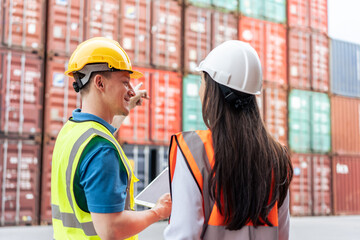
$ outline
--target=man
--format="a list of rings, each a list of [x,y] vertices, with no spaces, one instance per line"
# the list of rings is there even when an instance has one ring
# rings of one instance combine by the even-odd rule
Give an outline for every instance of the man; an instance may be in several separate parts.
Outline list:
[[[110,125],[116,115],[128,116],[131,104],[133,108],[141,97],[146,97],[146,92],[135,93],[130,82],[130,78],[140,78],[143,74],[133,70],[128,56],[116,41],[98,37],[90,39],[80,44],[71,56],[66,74],[75,78],[73,85],[76,92],[80,92],[82,103],[82,109],[76,109],[68,122],[64,125],[57,138],[53,154],[52,169],[51,196],[54,234],[54,239],[137,239],[137,234],[153,223],[170,216],[171,202],[169,194],[163,195],[153,209],[138,212],[134,211],[133,183],[137,180],[123,151],[113,135],[116,129]],[[117,119],[117,123],[122,122]]]

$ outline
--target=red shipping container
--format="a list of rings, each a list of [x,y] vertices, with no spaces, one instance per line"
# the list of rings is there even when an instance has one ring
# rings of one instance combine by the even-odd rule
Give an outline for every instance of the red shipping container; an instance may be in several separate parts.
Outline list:
[[[23,53],[7,50],[0,51],[0,68],[1,88],[0,92],[1,116],[0,129],[1,133],[6,135],[11,134],[28,135],[32,135],[32,136],[41,134],[42,110],[42,90],[43,86],[41,72],[43,60],[36,56],[22,52]]]
[[[85,0],[49,0],[49,5],[48,22],[49,20],[48,29],[48,34],[47,38],[48,46],[48,51],[53,54],[56,55],[70,56],[75,49],[84,39],[84,16]]]
[[[39,190],[39,179],[40,175],[39,171],[40,151],[40,144],[29,140],[20,140],[0,139],[0,166],[0,176],[2,180],[2,190],[0,194],[1,203],[1,225],[12,225],[37,224],[38,220]]]
[[[268,130],[277,141],[286,146],[287,144],[287,90],[282,88],[279,86],[271,84],[264,84],[262,95],[262,99],[263,101],[261,105],[264,112],[263,117],[265,123]]]
[[[327,0],[288,0],[287,4],[288,8],[288,25],[291,27],[309,28],[323,33],[327,33],[328,22],[327,17]]]
[[[156,144],[169,144],[170,139],[171,135],[181,131],[181,94],[182,78],[178,73],[165,71],[153,71],[151,81],[151,90],[150,94],[151,100],[151,110],[150,114],[151,124],[151,129],[150,134],[152,142]]]
[[[55,139],[62,127],[67,121],[72,114],[73,110],[80,107],[80,95],[75,92],[72,86],[72,82],[75,81],[64,75],[65,69],[67,69],[67,58],[59,57],[54,57],[49,59],[47,63],[47,74],[46,79],[47,83],[46,88],[47,86],[45,97],[45,118],[44,131],[47,137]]]
[[[261,61],[263,72],[263,79],[268,81],[277,83],[282,85],[287,84],[287,76],[286,39],[286,29],[283,25],[252,18],[245,17],[241,17],[239,24],[239,39],[249,43],[258,53]]]
[[[289,62],[289,85],[298,89],[311,89],[310,78],[311,80],[311,33],[310,31],[295,29],[290,29],[288,35],[289,36],[288,40]]]
[[[331,96],[331,120],[332,142],[332,152],[337,154],[346,155],[360,155],[360,99],[349,98],[345,97],[337,96]]]
[[[54,140],[44,143],[43,147],[42,164],[42,174],[41,179],[42,177],[41,196],[41,210],[40,223],[45,224],[51,224],[52,219],[51,204],[51,172],[52,156],[55,143],[55,140]]]
[[[91,1],[86,1],[87,5],[87,9],[84,13],[87,15],[85,23],[86,24],[85,31],[86,35],[86,39],[97,37],[104,37],[118,41],[119,23],[119,0],[89,0]]]
[[[333,165],[334,199],[334,213],[338,215],[346,214],[351,215],[360,214],[360,156],[335,156],[333,159]]]
[[[120,39],[119,43],[124,49],[127,53],[133,65],[140,66],[150,66],[151,43],[150,39],[151,39],[150,33],[151,23],[151,1],[122,0],[120,7]]]
[[[4,16],[4,20],[2,29],[0,35],[2,35],[2,44],[9,47],[14,48],[14,47],[23,49],[24,50],[39,51],[43,51],[43,39],[44,33],[43,28],[44,22],[44,7],[45,5],[44,0],[34,0],[30,1],[16,0],[5,0],[0,7],[2,8],[0,11],[2,17]]]
[[[163,67],[167,69],[171,69],[176,70],[180,68],[181,52],[181,7],[177,1],[169,0],[156,0],[152,2],[152,25],[151,29],[152,39],[152,58],[151,62],[153,66]]]
[[[212,30],[213,34],[212,39],[212,48],[214,48],[220,44],[228,40],[237,40],[238,38],[238,20],[236,16],[232,14],[215,11],[214,11],[212,17],[213,15],[212,26]]]
[[[289,32],[289,84],[292,87],[300,89],[311,90],[326,92],[329,90],[329,49],[327,36],[309,31],[305,29],[298,29],[292,28]]]
[[[193,6],[189,6],[186,8],[185,19],[185,70],[187,71],[194,72],[196,68],[199,64],[207,55],[211,50],[211,18],[212,12],[210,9],[198,8]]]
[[[332,194],[331,181],[331,162],[328,156],[324,155],[298,154],[293,154],[291,158],[294,170],[293,180],[290,186],[290,210],[292,215],[327,215],[331,214],[332,205],[331,198]]]
[[[327,92],[329,89],[329,43],[328,38],[326,35],[313,32],[311,35],[311,44],[312,54],[311,58],[312,62],[312,87],[314,90]]]

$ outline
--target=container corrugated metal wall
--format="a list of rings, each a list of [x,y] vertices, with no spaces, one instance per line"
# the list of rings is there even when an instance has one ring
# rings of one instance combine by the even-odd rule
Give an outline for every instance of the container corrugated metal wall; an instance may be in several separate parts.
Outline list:
[[[43,82],[41,72],[43,61],[39,56],[12,50],[0,50],[0,78],[1,82],[0,99],[1,108],[0,135],[6,134],[4,135],[14,134],[22,136],[30,136],[40,135],[42,131],[41,127],[42,121],[42,96]]]
[[[239,39],[249,43],[255,48],[260,58],[263,71],[263,78],[264,80],[284,85],[287,85],[287,75],[286,70],[287,62],[286,51],[287,47],[286,40],[286,29],[283,25],[251,18],[241,17],[239,24]]]
[[[138,66],[150,66],[151,42],[151,38],[150,34],[151,30],[151,1],[149,0],[142,1],[138,0],[122,0],[120,7],[120,38],[119,42],[129,56],[133,65]]]
[[[85,1],[83,0],[70,1],[66,0],[50,0],[49,3],[48,34],[47,39],[48,47],[47,51],[51,54],[57,55],[68,56],[76,49],[77,45],[85,39],[84,34],[84,17]]]
[[[188,75],[183,77],[183,94],[182,98],[183,102],[182,121],[182,130],[185,131],[203,130],[207,129],[202,117],[202,107],[199,92],[201,76],[197,75],[192,75]]]
[[[294,88],[319,91],[324,92],[328,92],[329,88],[329,67],[328,69],[329,55],[328,40],[325,35],[316,33],[305,29],[299,29],[293,28],[289,30],[289,56],[291,56],[289,59],[289,85]]]
[[[328,95],[321,93],[297,90],[292,90],[289,95],[289,146],[292,151],[300,153],[326,153],[330,151],[331,140],[330,137],[330,103]]]
[[[36,224],[38,220],[39,188],[39,176],[40,148],[40,144],[34,141],[17,139],[0,139],[0,165],[1,191],[0,195],[1,203],[1,215],[0,220],[1,225],[15,225]]]
[[[334,193],[334,213],[340,215],[346,214],[351,215],[360,214],[360,156],[355,157],[353,156],[337,156],[333,158],[333,170]]]
[[[73,110],[80,107],[80,95],[75,92],[72,86],[73,81],[63,74],[67,68],[67,64],[68,58],[62,57],[54,57],[49,59],[47,63],[46,89],[45,98],[45,106],[44,110],[45,118],[44,128],[43,130],[46,137],[55,140],[55,139],[62,127],[67,121],[72,114]]]
[[[153,66],[162,67],[168,69],[176,70],[180,69],[181,63],[181,14],[181,8],[179,4],[175,1],[171,0],[154,0],[152,8],[153,13],[152,16],[152,25],[151,29],[152,37],[152,56],[151,63]]]
[[[194,72],[199,63],[202,61],[211,50],[211,20],[212,10],[208,9],[197,8],[189,5],[186,9],[185,22],[185,60],[185,71]]]
[[[286,146],[288,141],[287,136],[287,90],[282,88],[279,86],[269,84],[265,84],[262,94],[263,96],[263,102],[261,105],[264,111],[263,118],[267,128],[274,138],[282,144]]]
[[[115,40],[118,40],[119,30],[119,17],[118,19],[119,11],[119,0],[89,0],[85,2],[87,3],[85,14],[86,16],[84,21],[86,38],[87,39],[94,37],[104,37]]]
[[[331,121],[332,129],[332,152],[336,154],[355,155],[360,155],[360,99],[356,99],[343,97],[339,96],[331,96]]]
[[[288,25],[291,27],[310,28],[313,30],[318,31],[323,33],[327,33],[328,29],[327,12],[327,0],[287,0],[288,18]]]
[[[332,39],[330,47],[331,54],[330,58],[331,70],[331,89],[333,93],[349,97],[360,97],[360,45],[355,44],[338,40]]]
[[[55,140],[51,140],[49,141],[44,143],[42,151],[42,177],[41,175],[42,182],[41,189],[42,189],[40,198],[41,196],[40,223],[43,224],[51,224],[52,219],[51,204],[51,174],[52,156],[55,143]]]
[[[213,32],[212,41],[212,48],[214,48],[225,41],[229,40],[233,40],[238,38],[238,20],[236,16],[232,14],[219,12],[220,11],[214,11],[212,15],[212,34]]]
[[[331,184],[331,162],[329,157],[325,155],[297,154],[293,154],[291,158],[294,170],[293,180],[290,186],[290,210],[292,215],[327,215],[331,214],[332,205],[331,196],[332,191]]]
[[[43,26],[45,22],[44,13],[45,15],[44,0],[23,1],[19,0],[10,0],[8,1],[2,1],[3,5],[1,5],[2,11],[0,10],[4,15],[0,15],[4,20],[0,35],[1,35],[1,43],[8,47],[39,52],[43,51],[44,43],[44,37]]]
[[[262,1],[254,0],[241,0],[239,5],[241,14],[250,17],[262,20],[264,20],[272,22],[282,23],[286,23],[286,0],[266,0]]]
[[[236,0],[212,0],[213,5],[217,8],[223,9],[227,11],[235,12],[238,8],[238,1]]]

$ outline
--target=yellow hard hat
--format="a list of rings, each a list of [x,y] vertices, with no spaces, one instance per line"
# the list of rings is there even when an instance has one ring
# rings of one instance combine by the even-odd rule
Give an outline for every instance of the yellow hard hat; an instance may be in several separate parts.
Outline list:
[[[113,40],[102,37],[96,37],[87,40],[80,44],[73,53],[69,61],[68,66],[68,70],[64,73],[68,76],[73,76],[73,72],[77,72],[84,68],[87,64],[102,63],[107,63],[108,69],[115,69],[122,70],[130,72],[130,77],[135,79],[140,78],[144,75],[140,72],[133,70],[130,60],[127,54],[124,50],[119,43]]]

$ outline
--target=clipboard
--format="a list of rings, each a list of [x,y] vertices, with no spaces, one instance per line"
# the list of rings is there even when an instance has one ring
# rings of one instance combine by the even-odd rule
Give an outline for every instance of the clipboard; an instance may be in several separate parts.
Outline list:
[[[135,197],[135,204],[148,207],[150,208],[154,207],[157,201],[163,194],[168,193],[170,192],[169,179],[169,174],[168,167],[167,167],[145,188]]]

